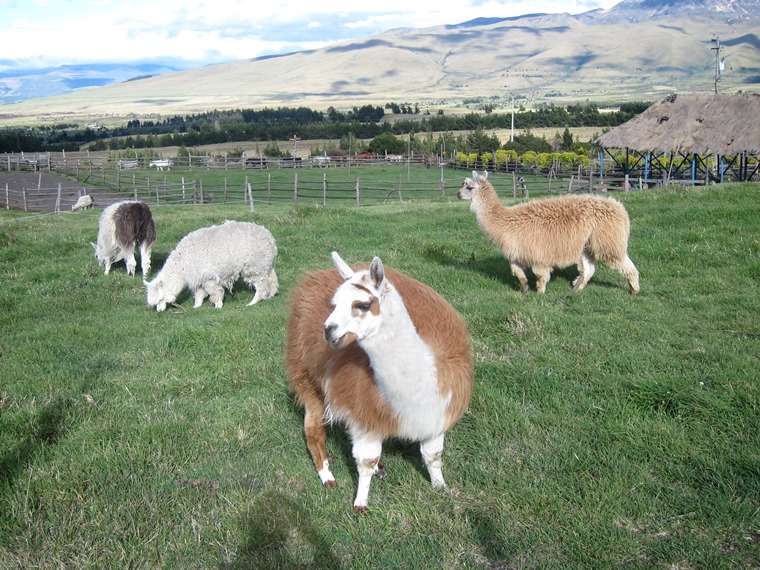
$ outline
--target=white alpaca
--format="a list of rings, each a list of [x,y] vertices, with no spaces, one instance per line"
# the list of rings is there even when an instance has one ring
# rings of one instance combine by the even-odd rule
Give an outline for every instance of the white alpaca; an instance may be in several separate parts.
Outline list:
[[[88,194],[84,194],[78,198],[77,202],[72,206],[72,211],[76,211],[85,210],[93,207],[94,203],[92,197]]]
[[[224,288],[231,291],[234,284],[241,276],[249,287],[255,287],[255,294],[249,306],[272,297],[278,292],[278,279],[273,266],[277,253],[275,241],[271,233],[266,228],[253,223],[228,221],[223,224],[200,229],[187,234],[170,254],[161,270],[152,282],[144,281],[147,291],[147,302],[159,312],[175,301],[180,292],[187,286],[195,297],[194,308],[201,306],[206,296],[217,309],[223,307]]]
[[[325,446],[326,422],[339,422],[345,425],[350,435],[359,478],[354,511],[366,511],[372,474],[385,475],[381,460],[382,441],[391,437],[420,442],[421,454],[434,487],[445,487],[442,469],[444,435],[467,409],[473,388],[473,366],[469,335],[461,316],[433,289],[399,272],[386,268],[377,256],[368,267],[354,271],[334,251],[333,260],[338,270],[326,270],[307,274],[293,294],[286,336],[286,361],[290,386],[305,410],[304,429],[308,446],[321,480],[328,487],[336,487]]]
[[[527,292],[529,287],[525,269],[530,267],[536,277],[536,288],[539,293],[544,293],[554,267],[562,268],[577,264],[579,275],[573,282],[573,289],[580,292],[595,273],[595,261],[598,260],[617,270],[627,278],[632,296],[639,293],[639,273],[627,253],[630,224],[628,215],[623,205],[618,200],[588,195],[568,195],[556,198],[537,200],[508,207],[502,205],[492,185],[487,179],[487,172],[481,176],[473,170],[473,178],[467,178],[458,193],[458,198],[471,200],[471,209],[475,214],[481,229],[509,260],[512,273],[519,280],[523,291]]]
[[[135,248],[140,247],[141,267],[144,277],[149,272],[151,265],[151,253],[156,237],[154,223],[150,209],[144,202],[128,200],[115,203],[104,209],[100,217],[97,244],[91,243],[98,261],[108,276],[112,264],[123,259],[126,261],[128,275],[134,276],[136,268]]]

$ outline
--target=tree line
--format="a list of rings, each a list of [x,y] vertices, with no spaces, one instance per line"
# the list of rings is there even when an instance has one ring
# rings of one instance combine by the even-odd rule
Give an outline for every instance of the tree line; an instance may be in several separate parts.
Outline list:
[[[28,128],[6,128],[0,131],[0,152],[9,153],[17,152],[76,151],[84,147],[94,151],[175,146],[191,147],[210,144],[244,141],[281,141],[297,137],[303,140],[327,139],[340,140],[349,137],[368,140],[384,135],[416,137],[429,133],[470,132],[510,128],[512,124],[512,113],[498,113],[488,110],[484,113],[471,112],[463,115],[446,115],[441,111],[435,114],[419,112],[419,107],[406,104],[387,103],[385,107],[366,105],[343,113],[330,106],[325,113],[304,107],[290,108],[242,109],[173,116],[158,120],[131,119],[124,125],[110,128],[100,127],[85,127],[69,124]],[[561,129],[580,127],[612,128],[626,122],[650,106],[652,102],[631,102],[622,104],[614,111],[602,110],[594,103],[559,106],[548,104],[529,110],[521,108],[514,113],[514,126],[517,131],[529,131],[535,128],[555,127]],[[387,109],[404,118],[391,122],[382,121]]]

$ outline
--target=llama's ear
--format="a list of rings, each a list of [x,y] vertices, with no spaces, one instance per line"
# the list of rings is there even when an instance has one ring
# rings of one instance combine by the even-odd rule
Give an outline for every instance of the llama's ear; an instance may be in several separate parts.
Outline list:
[[[353,270],[348,265],[340,256],[336,251],[332,251],[332,260],[342,277],[347,280],[351,278],[354,274]]]
[[[474,181],[475,179],[476,181],[479,177],[477,171],[473,170],[472,173]]]
[[[487,179],[488,177],[488,172],[489,171],[485,170],[482,177],[483,179]]]
[[[381,284],[384,279],[384,267],[382,262],[379,257],[375,256],[372,261],[370,266],[369,273],[375,288],[379,289]]]

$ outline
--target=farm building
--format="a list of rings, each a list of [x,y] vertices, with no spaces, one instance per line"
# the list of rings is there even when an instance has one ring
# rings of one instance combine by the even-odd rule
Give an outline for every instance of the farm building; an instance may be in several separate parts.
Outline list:
[[[621,169],[630,183],[635,185],[638,179],[645,185],[667,183],[673,181],[701,184],[756,180],[760,179],[759,161],[760,153],[760,94],[728,95],[706,93],[671,95],[624,124],[600,136],[596,141],[600,146],[601,177],[604,177],[604,161],[611,161]]]

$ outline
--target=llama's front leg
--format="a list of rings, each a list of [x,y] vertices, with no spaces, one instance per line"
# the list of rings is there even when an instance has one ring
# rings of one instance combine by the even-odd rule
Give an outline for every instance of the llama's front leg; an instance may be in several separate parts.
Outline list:
[[[207,294],[204,287],[199,287],[194,293],[194,308],[198,308],[202,306],[204,300]]]
[[[446,485],[442,473],[442,455],[444,443],[444,434],[432,439],[421,442],[420,448],[423,460],[428,470],[431,481],[434,488],[444,488]]]
[[[522,292],[527,293],[529,290],[529,283],[524,271],[522,267],[515,263],[510,263],[510,267],[512,275],[518,279],[520,283]]]
[[[366,512],[368,508],[368,496],[372,478],[380,469],[380,461],[382,449],[382,440],[369,436],[354,436],[353,441],[352,452],[357,464],[358,476],[358,487],[354,505],[355,512]]]
[[[595,272],[595,265],[593,259],[585,252],[583,252],[580,260],[577,265],[579,273],[579,275],[573,282],[573,291],[581,291],[591,279]]]

